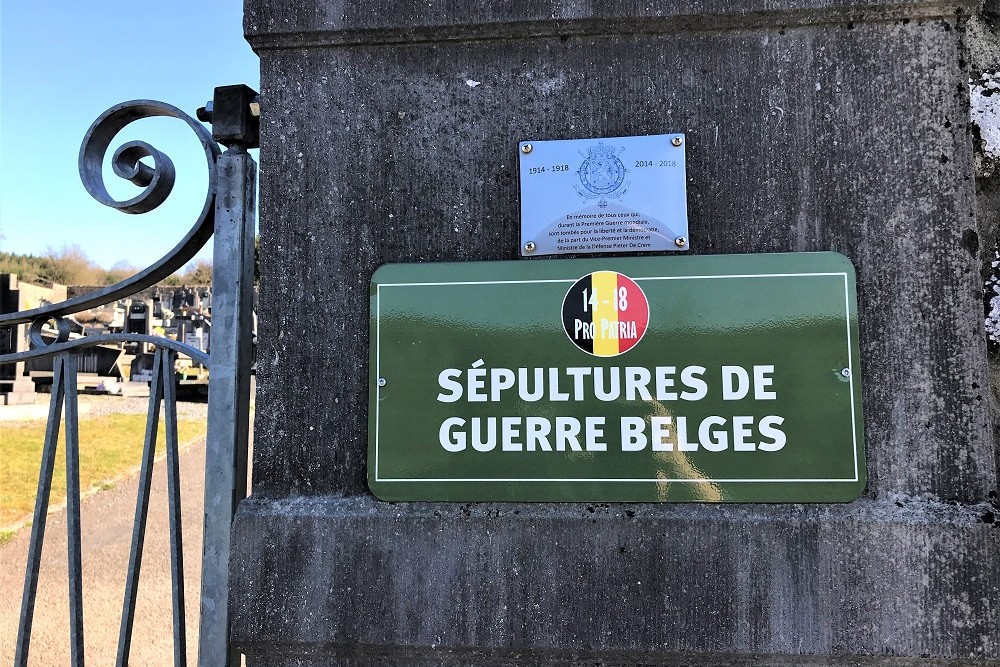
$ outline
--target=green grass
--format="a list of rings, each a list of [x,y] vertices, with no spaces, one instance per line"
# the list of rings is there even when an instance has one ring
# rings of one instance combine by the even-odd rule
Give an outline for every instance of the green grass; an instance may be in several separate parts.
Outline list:
[[[111,479],[140,464],[145,430],[146,414],[133,415],[110,415],[93,418],[81,418],[79,426],[81,489],[86,490],[92,487],[111,488]],[[0,426],[0,527],[12,524],[32,513],[37,489],[40,461],[45,431],[45,422],[6,424]],[[49,506],[64,502],[66,494],[64,434],[60,433]],[[182,444],[204,434],[206,423],[202,420],[179,419],[178,424],[178,439]],[[157,451],[162,452],[165,446],[164,426],[161,419],[158,435]],[[0,534],[0,545],[10,540],[13,535],[4,530]]]

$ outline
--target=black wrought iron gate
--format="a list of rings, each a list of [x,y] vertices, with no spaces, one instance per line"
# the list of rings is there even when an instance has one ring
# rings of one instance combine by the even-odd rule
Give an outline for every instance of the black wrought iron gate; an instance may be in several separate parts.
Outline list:
[[[162,412],[166,441],[175,667],[187,664],[178,450],[174,361],[178,353],[210,367],[206,451],[204,524],[198,664],[203,667],[240,664],[229,644],[228,575],[231,518],[246,489],[252,323],[256,164],[246,149],[258,147],[259,109],[256,92],[243,85],[216,88],[213,100],[197,113],[200,120],[211,123],[212,131],[173,105],[145,100],[126,102],[110,108],[95,121],[84,138],[79,160],[80,175],[89,193],[101,203],[127,213],[140,214],[153,210],[167,198],[174,182],[174,166],[165,154],[141,140],[129,142],[116,149],[111,160],[114,173],[142,188],[140,195],[123,202],[110,197],[103,180],[103,161],[116,135],[126,126],[142,118],[165,116],[183,120],[195,133],[203,146],[209,173],[208,195],[197,221],[183,239],[159,261],[115,285],[56,304],[0,316],[0,329],[28,325],[32,348],[0,355],[0,365],[41,357],[53,357],[53,381],[26,567],[14,665],[27,666],[43,541],[60,426],[64,426],[67,484],[67,520],[71,659],[74,666],[84,665],[84,643],[77,392],[78,356],[84,349],[107,343],[145,343],[155,348],[145,439],[122,610],[116,665],[128,666],[152,475],[154,450]],[[214,236],[211,345],[209,354],[167,337],[128,333],[93,335],[71,340],[66,316],[128,297],[161,281],[185,265]],[[46,324],[56,330],[55,339],[41,335]]]

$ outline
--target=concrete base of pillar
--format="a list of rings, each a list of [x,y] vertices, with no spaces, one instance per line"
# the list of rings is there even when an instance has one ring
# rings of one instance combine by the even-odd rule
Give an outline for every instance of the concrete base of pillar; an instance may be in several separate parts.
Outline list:
[[[691,506],[552,504],[385,504],[366,497],[244,501],[234,526],[231,575],[234,643],[249,656],[250,667],[474,665],[763,665],[896,664],[942,664],[940,660],[991,659],[1000,653],[994,605],[1000,597],[1000,541],[990,503],[950,504],[901,497],[858,501],[849,505]]]

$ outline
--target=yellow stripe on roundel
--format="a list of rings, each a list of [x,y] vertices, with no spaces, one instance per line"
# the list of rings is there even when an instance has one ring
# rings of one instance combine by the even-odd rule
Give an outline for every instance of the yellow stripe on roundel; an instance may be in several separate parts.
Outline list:
[[[592,273],[592,287],[596,299],[596,303],[593,313],[594,329],[593,353],[597,356],[611,356],[619,354],[618,323],[618,313],[616,306],[618,279],[618,273],[610,271],[601,271]]]

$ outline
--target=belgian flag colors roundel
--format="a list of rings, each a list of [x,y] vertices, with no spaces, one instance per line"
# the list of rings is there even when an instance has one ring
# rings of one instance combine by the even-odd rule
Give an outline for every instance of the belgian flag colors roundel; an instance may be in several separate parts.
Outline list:
[[[649,321],[649,308],[647,299],[641,288],[627,276],[613,271],[599,271],[584,276],[575,282],[565,295],[562,307],[562,316],[564,328],[571,341],[579,348],[592,355],[600,357],[612,357],[624,353],[636,345],[644,335]]]

